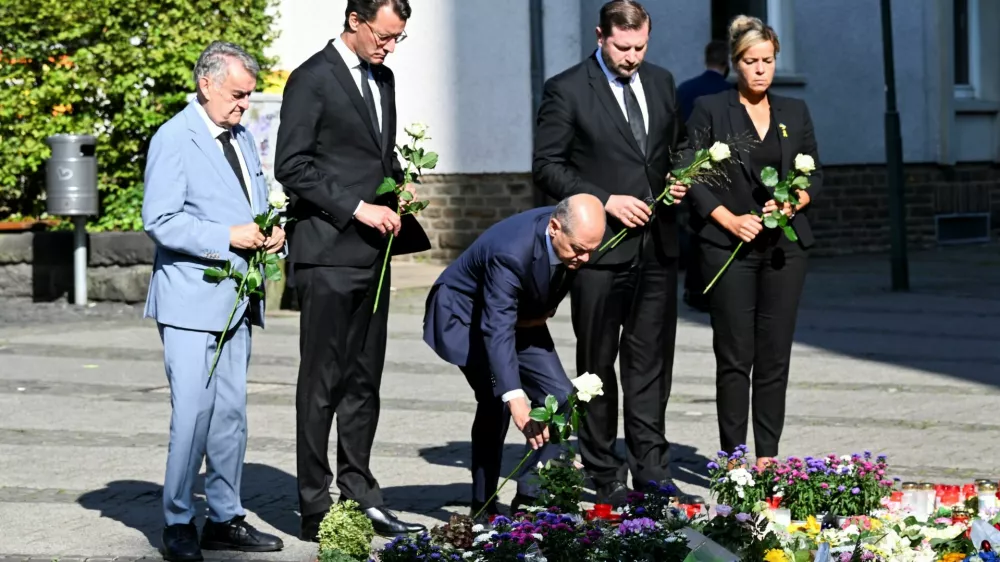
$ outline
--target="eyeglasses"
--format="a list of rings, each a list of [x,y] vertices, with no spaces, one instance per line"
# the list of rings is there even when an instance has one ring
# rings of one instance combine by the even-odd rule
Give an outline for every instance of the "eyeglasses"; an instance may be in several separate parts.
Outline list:
[[[405,30],[397,35],[390,35],[386,36],[376,32],[372,26],[367,22],[362,22],[367,26],[368,26],[376,41],[380,45],[384,45],[394,40],[397,44],[403,42],[407,37]]]

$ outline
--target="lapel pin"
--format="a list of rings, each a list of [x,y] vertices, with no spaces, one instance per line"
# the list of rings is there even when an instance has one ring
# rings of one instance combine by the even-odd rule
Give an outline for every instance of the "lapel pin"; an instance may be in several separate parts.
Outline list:
[[[782,123],[779,123],[779,128],[781,129],[782,135],[782,136],[786,138],[788,137],[787,130],[786,126]]]

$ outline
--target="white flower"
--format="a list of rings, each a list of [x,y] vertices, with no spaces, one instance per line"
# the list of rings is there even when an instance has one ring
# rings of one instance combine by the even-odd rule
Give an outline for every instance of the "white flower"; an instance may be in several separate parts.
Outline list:
[[[426,124],[419,122],[415,122],[404,128],[404,130],[407,134],[416,139],[423,139],[426,135],[428,127]]]
[[[139,46],[141,43],[141,39],[136,36],[132,36],[129,41],[132,46]]]
[[[716,162],[724,160],[731,156],[730,149],[727,144],[720,142],[715,142],[709,149],[709,154],[711,159]]]
[[[531,535],[538,541],[542,541],[543,540],[543,536],[542,535],[538,533],[535,533]]]
[[[813,158],[808,155],[799,153],[794,160],[794,165],[797,170],[803,173],[809,173],[815,170],[815,163]],[[850,460],[849,456],[846,460]]]
[[[589,402],[595,396],[603,396],[603,384],[600,378],[596,374],[586,373],[572,380],[573,385],[577,391],[577,397],[584,402]]]
[[[475,533],[480,533],[484,530],[484,526],[481,524],[477,524],[472,527],[472,532]]]
[[[274,209],[282,209],[286,206],[287,202],[287,198],[286,194],[282,191],[278,190],[272,190],[268,197],[268,205]]]

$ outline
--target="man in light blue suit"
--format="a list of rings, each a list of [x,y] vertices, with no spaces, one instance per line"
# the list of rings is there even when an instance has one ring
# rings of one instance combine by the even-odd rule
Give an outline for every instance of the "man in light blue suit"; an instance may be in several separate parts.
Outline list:
[[[194,71],[198,98],[161,127],[152,139],[147,158],[142,215],[146,231],[156,244],[155,261],[144,315],[156,319],[164,350],[164,360],[171,391],[172,416],[163,498],[164,515],[163,556],[170,561],[201,561],[203,550],[276,551],[284,547],[280,538],[260,532],[247,523],[239,495],[247,436],[246,405],[246,379],[251,349],[251,324],[263,327],[264,300],[248,299],[240,303],[231,325],[225,326],[236,297],[235,285],[230,279],[217,284],[204,278],[205,269],[230,262],[245,274],[251,252],[264,246],[271,254],[283,250],[285,233],[276,226],[267,238],[252,220],[268,209],[268,190],[252,135],[239,124],[256,84],[257,62],[237,45],[215,41],[202,52]],[[209,511],[199,544],[193,490],[203,459],[206,463],[205,489]],[[215,372],[207,378],[219,332],[227,332]]]

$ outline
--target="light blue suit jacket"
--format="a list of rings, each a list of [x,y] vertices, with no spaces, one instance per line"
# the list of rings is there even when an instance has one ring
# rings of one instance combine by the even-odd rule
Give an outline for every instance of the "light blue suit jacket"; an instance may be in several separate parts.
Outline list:
[[[195,99],[186,108],[160,127],[152,139],[147,157],[142,215],[145,230],[157,246],[144,315],[162,324],[193,330],[215,332],[222,331],[236,299],[236,284],[229,279],[217,284],[203,278],[206,268],[223,266],[226,260],[231,260],[236,268],[245,273],[249,254],[240,255],[232,251],[229,244],[231,226],[251,223],[256,215],[266,211],[268,191],[256,145],[250,133],[240,125],[233,128],[250,176],[253,201],[253,209],[249,204],[237,178],[197,109]],[[236,310],[230,329],[237,325],[249,302],[245,298]],[[263,325],[264,299],[261,299],[259,324]]]

